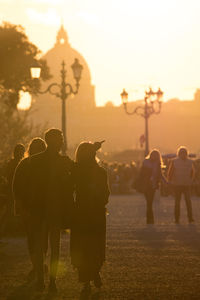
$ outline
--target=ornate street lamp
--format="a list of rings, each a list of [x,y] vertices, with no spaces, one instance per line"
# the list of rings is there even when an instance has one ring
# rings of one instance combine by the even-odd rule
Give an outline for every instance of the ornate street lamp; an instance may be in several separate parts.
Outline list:
[[[67,142],[66,121],[66,100],[69,95],[74,94],[74,95],[78,93],[79,87],[79,80],[80,82],[83,67],[76,58],[74,62],[71,66],[73,73],[74,78],[76,82],[76,86],[75,91],[70,83],[66,83],[65,77],[66,79],[66,74],[65,63],[63,60],[61,66],[61,82],[60,84],[56,83],[52,83],[48,86],[46,90],[42,91],[40,91],[37,93],[44,94],[48,92],[53,95],[61,99],[62,103],[62,130],[64,139],[64,143],[63,147],[62,152],[65,156],[67,148]],[[39,79],[40,77],[41,67],[37,62],[35,65],[31,67],[30,71],[31,73],[31,77],[34,79]],[[57,91],[54,90],[55,86],[57,89]]]
[[[137,114],[138,115],[142,116],[145,120],[145,156],[148,155],[149,151],[149,136],[148,121],[149,117],[153,114],[158,114],[161,112],[162,102],[163,93],[160,88],[155,92],[150,87],[149,90],[145,92],[144,103],[144,105],[140,105],[135,108],[132,112],[129,112],[127,108],[128,100],[128,93],[127,93],[124,88],[121,94],[120,93],[124,107],[125,112],[129,115]]]

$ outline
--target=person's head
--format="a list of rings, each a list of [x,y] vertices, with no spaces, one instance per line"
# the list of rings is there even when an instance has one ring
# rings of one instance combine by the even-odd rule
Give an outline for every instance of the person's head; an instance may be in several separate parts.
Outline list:
[[[44,140],[40,138],[35,138],[33,139],[32,139],[28,147],[28,151],[27,151],[29,156],[31,156],[35,154],[37,154],[46,150],[46,144]]]
[[[100,142],[94,142],[96,143],[88,142],[81,142],[77,148],[75,153],[76,161],[77,162],[82,164],[83,163],[91,163],[96,161],[96,151],[101,148],[101,145],[104,141]]]
[[[152,161],[155,162],[159,162],[157,163],[162,164],[162,158],[160,153],[159,150],[155,149],[153,149],[149,154],[148,158]]]
[[[25,149],[24,145],[22,144],[17,144],[14,149],[13,154],[14,158],[18,160],[20,160],[24,157]]]
[[[50,149],[56,152],[59,152],[61,149],[63,145],[64,140],[63,139],[63,135],[62,131],[58,129],[53,128],[48,130],[45,133],[45,140],[48,147]]]
[[[188,151],[186,147],[182,146],[178,148],[177,152],[177,156],[182,159],[187,159],[188,155]]]

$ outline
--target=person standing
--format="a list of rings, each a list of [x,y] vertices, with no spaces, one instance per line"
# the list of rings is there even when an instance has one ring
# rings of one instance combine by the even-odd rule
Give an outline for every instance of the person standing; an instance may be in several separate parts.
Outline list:
[[[5,178],[7,179],[10,193],[12,196],[12,184],[13,178],[16,168],[20,162],[24,157],[25,152],[25,148],[23,144],[17,144],[14,149],[13,154],[13,158],[10,160],[8,162],[5,167]]]
[[[45,151],[30,157],[29,167],[26,173],[26,184],[23,191],[29,201],[29,209],[30,217],[32,220],[35,250],[34,248],[35,257],[36,279],[36,287],[38,291],[43,291],[45,287],[44,278],[44,237],[47,231],[49,235],[51,255],[50,256],[50,273],[49,292],[54,294],[57,292],[56,281],[58,266],[60,243],[60,230],[65,226],[64,222],[69,214],[69,210],[73,202],[72,191],[70,177],[70,168],[73,163],[67,156],[63,156],[59,153],[63,145],[63,135],[61,131],[53,128],[48,130],[45,134],[45,141],[47,145],[47,149]]]
[[[177,157],[171,161],[168,172],[168,179],[171,184],[172,184],[174,192],[175,200],[175,207],[174,211],[175,221],[176,224],[179,224],[180,218],[180,203],[182,194],[184,195],[187,211],[188,222],[190,223],[194,222],[192,210],[192,205],[191,201],[190,194],[191,185],[195,175],[195,171],[194,167],[193,162],[192,160],[188,158],[188,151],[186,147],[182,146],[178,148],[177,153]]]
[[[14,215],[14,201],[12,191],[12,184],[13,178],[16,168],[20,162],[23,158],[25,153],[25,149],[24,145],[19,143],[14,147],[13,156],[3,167],[1,180],[2,180],[4,187],[4,212],[2,216],[1,215],[0,228],[0,235],[3,235]]]
[[[34,238],[34,224],[30,214],[29,205],[29,198],[28,198],[24,188],[27,184],[28,175],[30,160],[31,156],[37,154],[46,150],[46,144],[44,140],[40,138],[35,138],[30,141],[27,152],[29,156],[22,160],[20,164],[17,168],[14,175],[12,187],[13,191],[14,199],[14,205],[15,215],[20,216],[22,220],[23,225],[26,231],[27,239],[27,244],[30,258],[32,264],[32,268],[27,277],[27,281],[32,281],[35,277],[36,272],[35,249],[35,244],[36,242]],[[48,235],[46,231],[44,242],[44,256],[46,257],[47,250],[48,246]]]
[[[162,173],[162,159],[159,151],[155,149],[150,152],[150,153],[145,159],[143,162],[139,177],[140,179],[140,183],[142,186],[142,190],[144,194],[146,201],[146,223],[149,224],[154,224],[153,202],[156,190],[159,188],[159,184],[161,180],[167,183],[166,179],[165,178]]]
[[[8,205],[8,215],[13,216],[14,214],[14,201],[12,193],[12,184],[13,178],[16,168],[20,162],[24,157],[25,152],[25,148],[24,145],[19,143],[19,144],[16,145],[13,152],[13,158],[10,160],[8,162],[5,167],[5,175],[4,175],[7,181],[8,187],[8,200],[9,198]]]
[[[70,244],[72,264],[77,268],[79,277],[79,282],[83,283],[83,293],[90,293],[90,282],[93,281],[96,287],[100,288],[102,284],[100,273],[101,268],[105,259],[106,222],[106,204],[108,203],[109,191],[107,180],[107,174],[104,168],[99,166],[95,158],[96,152],[101,146],[102,142],[90,143],[92,142],[82,142],[78,147],[76,151],[76,164],[72,173],[72,178],[75,188],[75,207],[74,222],[72,223]]]

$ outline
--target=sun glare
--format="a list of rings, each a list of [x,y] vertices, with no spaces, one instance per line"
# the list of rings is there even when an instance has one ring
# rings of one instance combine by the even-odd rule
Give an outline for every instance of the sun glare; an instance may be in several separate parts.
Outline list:
[[[31,104],[31,95],[27,92],[20,91],[20,100],[17,106],[17,109],[22,110],[28,110],[30,108]]]
[[[65,42],[66,41],[62,38],[61,40],[60,38],[60,44],[64,44]]]

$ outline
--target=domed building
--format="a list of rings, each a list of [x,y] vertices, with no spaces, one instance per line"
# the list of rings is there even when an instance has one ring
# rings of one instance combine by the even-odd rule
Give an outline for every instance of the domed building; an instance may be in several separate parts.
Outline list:
[[[70,83],[75,89],[75,80],[73,77],[73,73],[71,67],[76,57],[79,61],[79,62],[83,67],[82,75],[80,83],[79,93],[74,97],[73,101],[69,101],[69,106],[71,103],[73,107],[78,106],[80,110],[90,109],[95,107],[95,102],[94,87],[91,83],[91,77],[89,68],[85,60],[80,53],[72,48],[69,43],[67,34],[62,25],[57,35],[56,42],[53,48],[46,53],[43,58],[47,60],[48,66],[50,67],[50,71],[53,76],[51,80],[47,83],[55,82],[60,83],[60,77],[61,63],[64,61],[66,65],[66,82]]]
[[[67,135],[69,135],[70,145],[77,144],[81,138],[82,130],[82,124],[80,124],[80,120],[86,111],[94,110],[96,106],[95,101],[95,88],[91,83],[91,77],[89,68],[86,61],[80,53],[71,47],[68,38],[68,36],[63,26],[61,26],[57,34],[55,46],[47,52],[43,57],[46,60],[49,67],[52,78],[46,82],[42,84],[41,90],[45,90],[51,83],[61,83],[61,74],[62,62],[65,61],[66,77],[66,82],[71,84],[73,89],[76,90],[76,82],[73,76],[73,72],[71,67],[76,57],[79,61],[79,63],[83,66],[79,90],[76,95],[70,95],[67,99],[66,103]],[[47,93],[34,98],[32,106],[34,111],[34,121],[40,124],[42,123],[46,123],[48,127],[56,127],[61,128],[61,105],[62,107],[61,99],[49,93]],[[76,137],[72,134],[71,129],[75,127],[75,132],[80,133]],[[54,87],[52,92],[59,92],[59,88]]]

